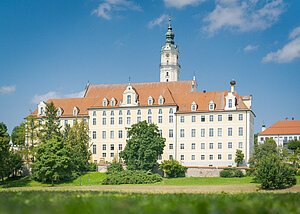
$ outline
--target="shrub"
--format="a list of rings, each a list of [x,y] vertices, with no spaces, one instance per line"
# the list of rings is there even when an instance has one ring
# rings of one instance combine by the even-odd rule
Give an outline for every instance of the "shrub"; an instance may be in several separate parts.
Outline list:
[[[256,175],[255,168],[250,168],[246,169],[246,176],[255,176]]]
[[[107,172],[105,173],[110,174],[112,174],[123,171],[123,167],[122,164],[116,161],[113,161],[107,168]]]
[[[117,172],[113,174],[109,174],[102,182],[103,185],[110,185],[129,184],[148,184],[162,181],[162,177],[160,175],[156,174],[150,174],[144,171],[136,171],[124,170],[126,171]]]
[[[228,178],[237,177],[242,177],[244,176],[241,170],[234,168],[227,168],[223,169],[220,173],[220,177]]]
[[[280,189],[289,187],[295,185],[297,181],[295,176],[296,174],[296,169],[291,166],[283,161],[279,155],[275,154],[270,154],[263,157],[262,157],[258,163],[256,170],[256,177],[255,177],[257,182],[261,183],[261,188],[264,189]]]
[[[167,177],[173,178],[176,177],[184,177],[187,170],[187,168],[183,166],[176,160],[167,160],[163,161],[159,168],[160,168],[160,170],[164,171],[165,174],[166,172]]]
[[[94,163],[90,163],[88,166],[88,170],[89,172],[93,172],[97,171],[97,165]]]

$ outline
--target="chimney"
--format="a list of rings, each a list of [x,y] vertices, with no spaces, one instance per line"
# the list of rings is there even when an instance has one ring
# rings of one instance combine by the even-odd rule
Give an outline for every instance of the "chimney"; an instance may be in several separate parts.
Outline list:
[[[294,120],[294,117],[292,117],[292,120]]]
[[[266,126],[264,125],[262,125],[262,132],[266,130]]]
[[[235,92],[235,87],[236,81],[234,79],[230,81],[231,88],[230,92],[233,93]]]

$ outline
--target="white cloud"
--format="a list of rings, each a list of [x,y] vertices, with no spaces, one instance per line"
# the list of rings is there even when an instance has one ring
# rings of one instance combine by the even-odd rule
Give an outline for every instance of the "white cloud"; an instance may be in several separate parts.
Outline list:
[[[33,100],[32,98],[32,103],[37,104],[41,102],[42,101],[46,101],[50,99],[61,98],[79,98],[84,96],[85,90],[82,91],[68,94],[66,94],[64,95],[58,92],[54,91],[50,91],[44,94],[38,95],[39,94],[34,95]]]
[[[95,15],[104,19],[108,20],[112,19],[112,14],[115,12],[125,11],[129,10],[136,11],[141,11],[141,7],[129,0],[105,0],[97,6],[99,7],[91,12],[93,13],[91,14],[95,14]]]
[[[259,46],[257,45],[252,45],[251,44],[247,45],[244,49],[243,48],[244,52],[251,52],[257,50]]]
[[[16,87],[14,86],[1,86],[0,89],[0,94],[11,94],[15,92],[16,91]]]
[[[198,5],[206,0],[164,0],[165,5],[168,7],[174,7],[178,9],[182,8],[186,6],[194,6]]]
[[[156,26],[161,25],[167,22],[169,18],[170,17],[166,14],[162,14],[161,16],[153,20],[152,20],[148,23],[148,27],[151,28],[155,27]]]
[[[296,58],[300,58],[300,27],[296,27],[289,35],[289,40],[291,40],[280,49],[276,50],[278,51],[268,53],[264,58],[263,56],[262,62],[266,63],[267,62],[273,62],[271,61],[278,63],[288,63],[296,59]]]
[[[206,26],[204,27],[204,31],[211,35],[222,29],[227,29],[240,32],[244,32],[258,30],[263,30],[268,28],[274,24],[278,20],[280,15],[284,12],[285,5],[283,0],[270,0],[266,1],[252,0],[216,0],[216,5],[213,11],[207,15],[204,19]]]

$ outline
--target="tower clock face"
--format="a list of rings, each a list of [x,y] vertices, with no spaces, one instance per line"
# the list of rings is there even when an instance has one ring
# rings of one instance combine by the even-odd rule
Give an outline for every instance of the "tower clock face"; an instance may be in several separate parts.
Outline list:
[[[169,57],[169,53],[168,54],[167,52],[166,57]]]

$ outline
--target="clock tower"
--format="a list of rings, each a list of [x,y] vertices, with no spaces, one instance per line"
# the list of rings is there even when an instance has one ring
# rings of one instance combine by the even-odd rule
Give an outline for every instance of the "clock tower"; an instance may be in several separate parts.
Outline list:
[[[160,82],[166,82],[177,81],[179,80],[180,68],[179,61],[178,63],[179,57],[179,50],[177,45],[175,45],[174,40],[175,35],[174,34],[172,30],[171,21],[171,19],[169,19],[169,23],[168,30],[166,34],[166,40],[165,45],[162,46],[161,51],[160,75]]]

